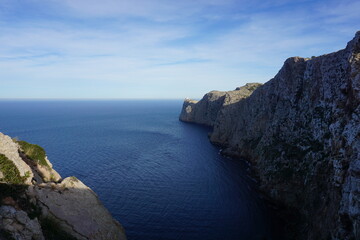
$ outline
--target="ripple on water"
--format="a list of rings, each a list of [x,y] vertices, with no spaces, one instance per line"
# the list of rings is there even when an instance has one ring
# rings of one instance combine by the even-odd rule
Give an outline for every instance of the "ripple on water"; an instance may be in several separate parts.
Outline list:
[[[150,101],[48,102],[12,102],[8,103],[0,101],[0,111],[2,115],[0,120],[1,132],[44,146],[54,166],[64,177],[75,175],[93,189],[115,217],[124,225],[129,239],[140,239],[155,240],[168,239],[200,240],[223,239],[227,240],[276,239],[272,230],[274,219],[258,195],[254,182],[247,175],[247,165],[241,162],[225,158],[218,154],[219,150],[210,144],[207,138],[208,129],[191,124],[185,124],[177,120],[182,105],[182,101]]]

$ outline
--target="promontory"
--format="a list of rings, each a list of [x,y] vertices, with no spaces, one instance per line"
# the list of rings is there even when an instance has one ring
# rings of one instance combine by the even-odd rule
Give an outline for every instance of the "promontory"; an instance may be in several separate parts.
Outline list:
[[[291,230],[288,234],[288,239],[315,240],[327,239],[340,240],[351,240],[360,239],[360,65],[360,31],[347,45],[345,49],[333,53],[311,58],[294,57],[287,59],[277,75],[263,85],[254,83],[226,92],[213,91],[208,93],[199,101],[185,99],[180,117],[182,121],[204,124],[213,127],[210,137],[210,141],[221,146],[224,154],[245,159],[252,163],[255,173],[259,180],[261,190],[279,205],[284,206],[289,214],[288,225]]]
[[[126,240],[124,229],[111,215],[91,189],[75,177],[68,177],[64,179],[55,171],[49,161],[43,148],[37,145],[14,139],[0,132],[0,239],[35,240],[70,240],[74,239],[83,240]]]

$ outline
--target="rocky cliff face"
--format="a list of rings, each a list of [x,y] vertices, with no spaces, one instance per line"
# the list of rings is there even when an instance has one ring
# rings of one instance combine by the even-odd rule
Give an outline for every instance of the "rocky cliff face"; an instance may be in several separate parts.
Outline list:
[[[254,90],[262,84],[259,83],[249,83],[242,87],[239,87],[232,91],[212,91],[208,93],[199,101],[189,99],[185,99],[180,117],[180,121],[190,122],[194,122],[205,125],[209,126],[213,126],[217,118],[219,111],[225,107],[228,107],[237,102],[251,95]]]
[[[75,177],[69,177],[62,180],[61,176],[54,170],[41,147],[22,141],[18,141],[0,133],[0,239],[34,240],[55,239],[106,240],[112,239],[125,240],[126,236],[122,227],[111,215],[99,200],[96,194],[88,187]]]
[[[353,40],[348,43],[346,48],[337,52],[309,59],[297,57],[287,59],[278,74],[272,79],[258,88],[248,97],[242,97],[228,104],[219,104],[221,107],[209,108],[213,102],[208,93],[200,102],[185,100],[180,118],[180,120],[206,124],[214,127],[210,137],[211,141],[222,146],[225,154],[248,159],[253,165],[260,182],[260,188],[273,199],[296,212],[294,219],[297,230],[290,239],[360,239],[360,69],[360,31]]]

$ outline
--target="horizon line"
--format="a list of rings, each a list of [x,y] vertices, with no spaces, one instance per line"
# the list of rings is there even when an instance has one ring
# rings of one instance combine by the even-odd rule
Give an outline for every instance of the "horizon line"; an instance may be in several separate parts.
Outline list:
[[[0,98],[0,101],[13,101],[30,100],[34,100],[38,101],[49,100],[55,101],[60,100],[77,100],[81,101],[94,100],[99,100],[103,101],[110,100],[183,100],[187,98],[185,97],[183,98]]]

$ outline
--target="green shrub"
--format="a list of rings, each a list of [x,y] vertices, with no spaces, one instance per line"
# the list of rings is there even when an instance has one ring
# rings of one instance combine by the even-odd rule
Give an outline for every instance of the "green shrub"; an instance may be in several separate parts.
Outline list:
[[[68,233],[61,229],[61,228],[57,222],[51,218],[47,217],[46,218],[42,218],[40,221],[41,226],[45,239],[50,240],[65,240],[63,239],[70,240],[76,240],[76,238],[75,238]]]
[[[21,210],[25,211],[28,215],[30,219],[39,218],[41,215],[41,207],[38,205],[30,201],[30,200],[26,194],[26,191],[28,187],[28,185],[22,184],[16,184],[0,183],[0,203],[5,197],[10,197],[17,203]],[[0,239],[2,239],[1,236]]]
[[[28,172],[24,175],[26,176],[21,176],[19,171],[13,162],[6,157],[5,155],[1,154],[0,155],[0,170],[3,174],[3,178],[0,179],[2,181],[4,181],[8,183],[17,184],[23,184],[29,176],[30,173]]]
[[[251,93],[252,92],[256,90],[256,89],[262,85],[263,84],[254,84],[250,86],[249,85],[248,89]]]
[[[41,147],[35,144],[31,144],[25,141],[18,141],[17,143],[20,145],[21,149],[26,155],[26,156],[40,165],[49,167],[45,159],[46,158],[46,154],[45,150]]]
[[[5,240],[16,240],[12,235],[12,233],[8,231],[1,229],[0,230],[0,239]]]
[[[4,183],[0,183],[0,201],[6,197],[11,197],[15,200],[21,197],[25,192],[28,186],[23,184],[14,184]]]
[[[71,176],[70,179],[75,182],[79,182],[79,181],[75,176]]]

